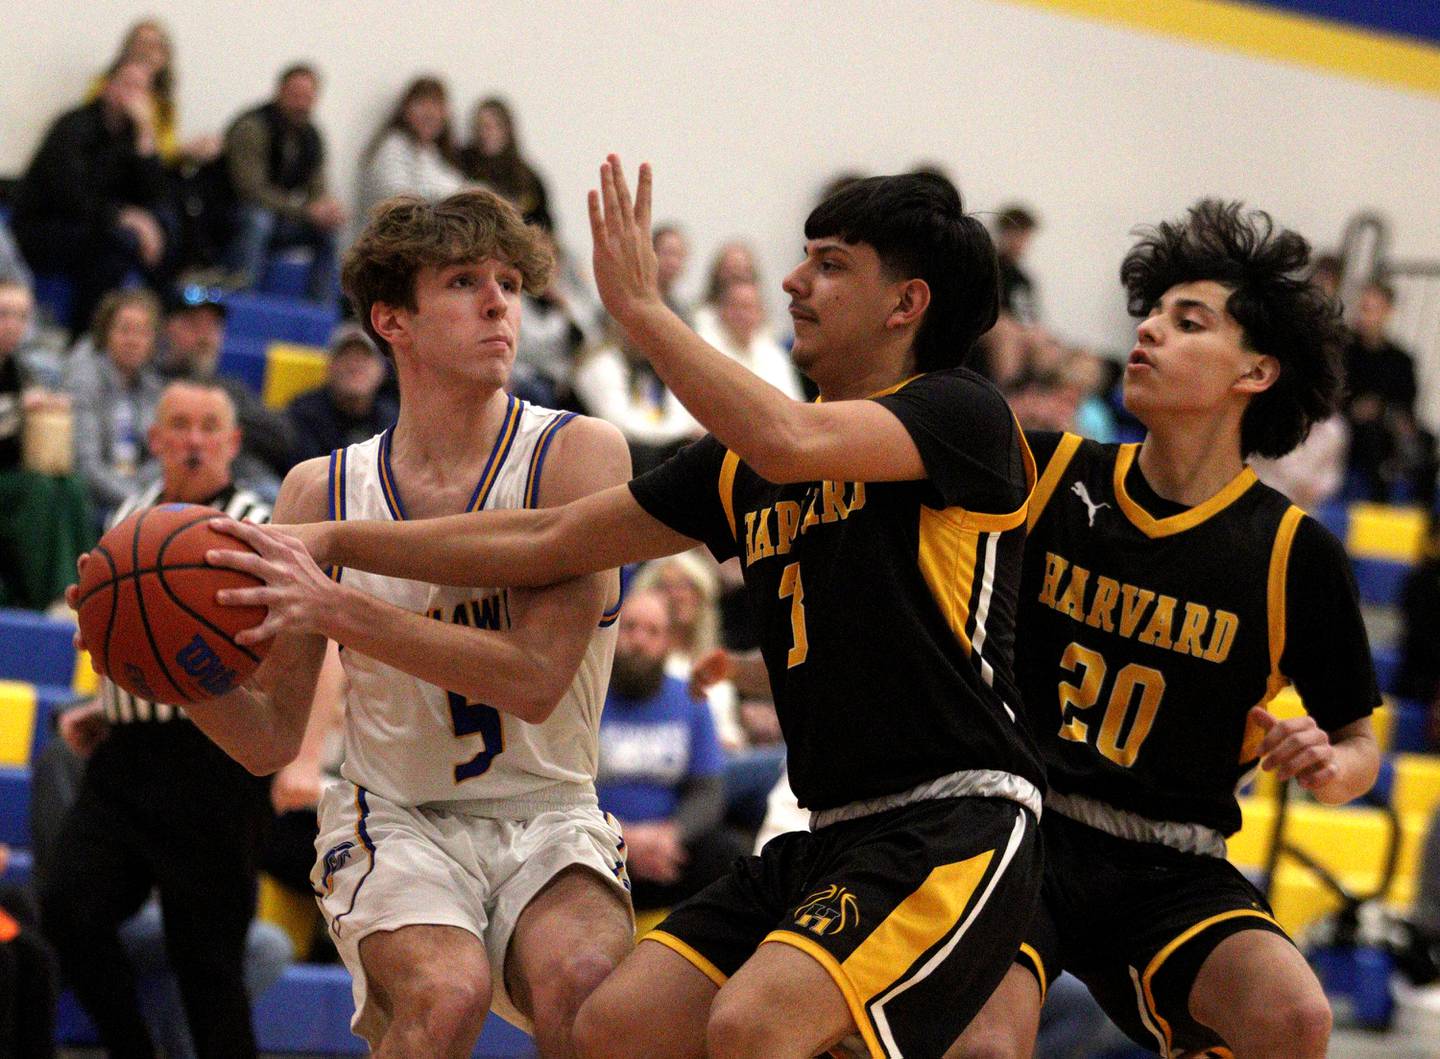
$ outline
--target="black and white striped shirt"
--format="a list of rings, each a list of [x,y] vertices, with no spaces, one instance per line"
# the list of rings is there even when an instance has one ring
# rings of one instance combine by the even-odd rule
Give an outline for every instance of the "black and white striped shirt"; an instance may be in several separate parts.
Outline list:
[[[112,724],[152,723],[188,719],[183,708],[162,703],[154,703],[131,694],[103,677],[100,682],[100,698],[106,719]],[[231,518],[261,524],[270,521],[271,509],[257,494],[230,484],[203,503],[222,511]],[[116,510],[108,525],[113,526],[136,511],[160,502],[164,481],[158,482],[128,497]]]

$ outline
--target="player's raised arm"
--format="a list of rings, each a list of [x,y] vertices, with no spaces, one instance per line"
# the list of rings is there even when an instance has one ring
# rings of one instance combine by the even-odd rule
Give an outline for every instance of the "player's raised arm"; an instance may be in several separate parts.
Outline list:
[[[651,232],[652,177],[648,164],[642,165],[633,203],[618,157],[612,154],[600,168],[600,189],[589,196],[596,282],[607,309],[691,413],[725,445],[765,478],[778,483],[811,480],[912,480],[926,477],[926,469],[911,434],[894,413],[866,398],[894,387],[894,381],[959,361],[976,337],[994,322],[995,309],[981,305],[978,324],[970,325],[971,307],[947,295],[944,306],[934,305],[934,279],[888,261],[867,241],[862,218],[885,215],[884,205],[870,200],[890,190],[861,189],[854,202],[831,200],[807,222],[805,258],[784,282],[796,331],[794,362],[822,388],[823,403],[798,403],[704,342],[665,304],[659,293]],[[993,249],[978,223],[966,217],[948,237],[993,263]],[[863,356],[870,370],[863,379],[839,362]],[[955,346],[937,360],[927,354],[936,337]],[[925,343],[920,336],[928,317],[943,314],[943,322],[931,324]],[[861,312],[868,317],[865,331],[858,338],[854,318]]]

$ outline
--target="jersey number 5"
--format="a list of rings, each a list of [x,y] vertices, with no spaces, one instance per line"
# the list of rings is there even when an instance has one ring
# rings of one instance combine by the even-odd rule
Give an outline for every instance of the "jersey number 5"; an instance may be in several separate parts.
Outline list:
[[[504,750],[502,728],[500,715],[495,708],[481,703],[470,703],[459,693],[449,692],[448,698],[453,730],[457,739],[480,734],[483,744],[482,749],[467,761],[454,766],[454,781],[458,783],[484,774],[490,767],[495,757]]]
[[[1158,670],[1132,663],[1117,672],[1101,723],[1096,748],[1104,757],[1124,767],[1132,766],[1151,728],[1165,691],[1165,678]],[[1104,659],[1099,653],[1072,642],[1063,652],[1060,663],[1062,669],[1080,674],[1079,683],[1059,682],[1058,690],[1061,719],[1060,737],[1069,741],[1088,742],[1089,725],[1081,716],[1097,703],[1102,693],[1107,667]]]

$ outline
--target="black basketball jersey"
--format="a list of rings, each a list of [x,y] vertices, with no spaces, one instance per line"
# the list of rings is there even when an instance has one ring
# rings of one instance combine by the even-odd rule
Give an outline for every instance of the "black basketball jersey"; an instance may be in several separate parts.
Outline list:
[[[1102,445],[1071,435],[1031,434],[1041,473],[1032,501],[1021,591],[1016,674],[1053,791],[1087,796],[1154,820],[1197,823],[1231,835],[1241,824],[1235,788],[1255,765],[1263,732],[1247,723],[1247,713],[1293,682],[1317,724],[1330,733],[1369,713],[1379,701],[1356,592],[1341,546],[1326,530],[1246,469],[1208,501],[1187,510],[1155,496],[1135,466],[1139,445]]]
[[[892,794],[960,770],[1000,770],[1042,784],[1038,756],[1023,725],[1012,669],[1015,593],[1019,579],[1026,503],[1034,478],[1034,463],[1004,399],[990,383],[966,369],[924,374],[874,396],[906,426],[924,462],[928,479],[903,482],[817,482],[777,485],[762,478],[710,436],[630,484],[638,503],[661,522],[706,544],[719,560],[739,555],[788,752],[791,784],[802,805],[817,810]]]

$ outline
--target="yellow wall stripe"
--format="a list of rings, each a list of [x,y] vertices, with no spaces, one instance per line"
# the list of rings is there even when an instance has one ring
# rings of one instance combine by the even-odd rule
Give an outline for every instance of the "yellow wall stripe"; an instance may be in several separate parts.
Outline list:
[[[1013,3],[1136,27],[1143,30],[1205,43],[1278,61],[1300,64],[1429,93],[1440,93],[1440,49],[1398,36],[1368,31],[1317,18],[1225,0],[1009,0]]]

